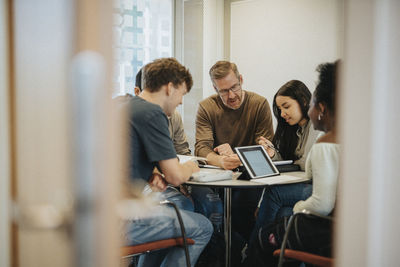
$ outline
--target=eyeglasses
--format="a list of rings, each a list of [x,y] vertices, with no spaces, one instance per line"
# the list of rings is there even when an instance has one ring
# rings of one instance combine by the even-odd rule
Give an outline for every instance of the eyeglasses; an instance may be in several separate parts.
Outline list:
[[[240,89],[241,91],[241,85],[239,81],[238,83],[232,86],[231,88],[227,89],[223,89],[219,90],[217,89],[219,95],[221,96],[225,96],[229,94],[229,91],[232,91],[234,93],[239,91]]]

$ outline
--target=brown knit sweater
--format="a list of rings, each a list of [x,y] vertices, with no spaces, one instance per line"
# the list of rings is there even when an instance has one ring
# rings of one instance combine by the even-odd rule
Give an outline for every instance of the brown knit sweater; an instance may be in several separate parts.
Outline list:
[[[200,102],[196,119],[196,132],[195,155],[205,157],[217,146],[224,143],[228,143],[233,148],[239,146],[255,145],[259,137],[263,136],[271,141],[273,137],[273,127],[270,107],[268,101],[263,97],[255,93],[246,91],[243,102],[239,109],[233,110],[225,106],[219,96],[215,94]]]

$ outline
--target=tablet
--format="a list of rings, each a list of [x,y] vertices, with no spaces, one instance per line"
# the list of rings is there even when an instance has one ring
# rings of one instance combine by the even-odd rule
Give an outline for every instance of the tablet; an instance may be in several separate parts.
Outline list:
[[[273,163],[271,159],[265,150],[263,146],[259,145],[252,146],[236,147],[235,149],[242,163],[248,172],[252,179],[258,178],[262,178],[279,175],[279,172]]]

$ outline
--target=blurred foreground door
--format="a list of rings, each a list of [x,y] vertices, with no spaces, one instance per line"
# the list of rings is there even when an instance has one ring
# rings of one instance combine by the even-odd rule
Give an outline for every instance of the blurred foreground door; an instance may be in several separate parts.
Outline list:
[[[118,266],[115,234],[118,229],[114,223],[115,185],[113,161],[117,160],[110,140],[111,126],[109,84],[111,45],[111,21],[112,1],[68,0],[15,0],[10,2],[11,49],[11,101],[11,148],[12,172],[11,177],[12,197],[15,204],[15,222],[12,238],[12,266],[64,267],[71,266]]]

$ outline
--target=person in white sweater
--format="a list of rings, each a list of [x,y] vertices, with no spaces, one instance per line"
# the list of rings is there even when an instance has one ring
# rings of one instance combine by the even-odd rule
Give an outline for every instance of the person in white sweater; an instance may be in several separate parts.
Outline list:
[[[339,160],[339,152],[340,146],[332,141],[328,136],[324,135],[314,144],[309,153],[308,159],[306,163],[306,176],[314,181],[312,185],[313,192],[311,196],[305,200],[298,201],[293,208],[294,213],[305,210],[323,215],[327,215],[331,213],[335,204],[338,172]]]
[[[335,105],[336,75],[338,62],[333,63],[328,63],[318,66],[319,80],[311,100],[308,114],[312,122],[315,129],[323,131],[325,134],[318,139],[316,143],[312,147],[307,158],[305,167],[307,176],[312,180],[312,194],[304,200],[297,200],[293,208],[293,212],[300,212],[304,210],[323,215],[331,214],[334,208],[336,199],[337,182],[339,173],[339,156],[340,146],[337,141],[337,137],[335,124]],[[271,252],[280,247],[282,241],[276,231],[283,222],[279,221],[276,225],[269,223],[264,225],[257,231],[256,238],[252,238],[246,252],[247,257],[243,266],[274,266],[275,262]],[[274,199],[269,199],[267,205],[278,206],[286,202],[290,202],[285,194],[277,194]],[[284,188],[288,185],[277,185],[276,188]]]

